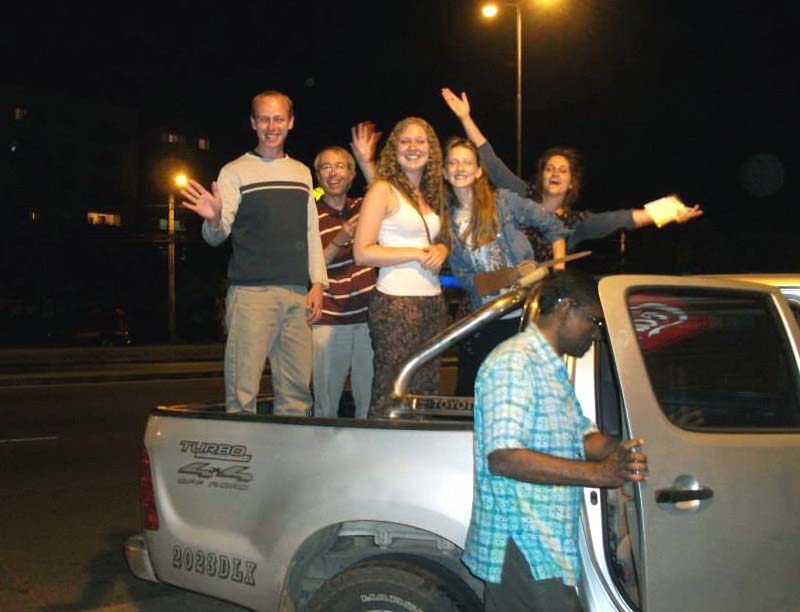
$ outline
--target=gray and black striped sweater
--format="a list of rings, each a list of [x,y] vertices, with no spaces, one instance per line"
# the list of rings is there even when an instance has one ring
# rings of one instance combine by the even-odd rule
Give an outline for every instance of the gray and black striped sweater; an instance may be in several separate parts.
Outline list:
[[[305,165],[288,157],[273,159],[264,158],[253,152],[248,152],[222,167],[217,181],[223,200],[222,218],[217,229],[207,221],[203,224],[203,238],[214,247],[232,235],[232,254],[228,269],[229,282],[235,285],[262,285],[307,286],[309,281],[328,285],[319,233],[316,206],[312,196],[311,172]]]

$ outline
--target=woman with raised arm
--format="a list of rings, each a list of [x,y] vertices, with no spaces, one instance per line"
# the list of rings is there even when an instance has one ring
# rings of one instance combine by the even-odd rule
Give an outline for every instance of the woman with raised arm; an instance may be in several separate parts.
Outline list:
[[[538,160],[535,184],[529,185],[511,171],[496,154],[488,141],[471,118],[469,102],[466,93],[456,96],[449,88],[443,88],[442,95],[448,106],[461,122],[469,139],[477,146],[481,160],[487,167],[490,179],[496,186],[508,189],[522,196],[528,196],[537,201],[544,210],[559,215],[567,228],[575,230],[567,239],[567,251],[574,251],[582,241],[601,238],[619,230],[631,230],[655,223],[659,227],[671,222],[684,223],[703,214],[699,206],[686,207],[673,195],[651,203],[640,209],[625,209],[596,213],[585,210],[573,210],[572,205],[578,198],[581,185],[582,169],[577,151],[569,147],[556,147],[547,150]],[[526,228],[526,234],[531,241],[537,260],[552,259],[552,249],[535,228]]]
[[[443,329],[446,324],[446,308],[439,280],[439,271],[448,256],[449,224],[445,202],[440,144],[431,126],[421,118],[409,117],[399,122],[391,132],[379,157],[374,180],[364,198],[354,240],[354,255],[357,264],[380,267],[377,284],[369,304],[369,327],[374,349],[374,372],[370,416],[384,414],[390,407],[392,384],[401,364],[425,341]],[[412,379],[408,390],[414,393],[435,394],[439,392],[439,360],[433,360],[423,365]]]
[[[444,176],[448,184],[448,205],[451,221],[452,247],[448,260],[452,271],[469,294],[470,307],[474,309],[497,297],[497,293],[480,296],[475,288],[474,275],[516,267],[526,260],[532,260],[534,254],[530,244],[521,230],[522,226],[535,227],[549,244],[560,243],[556,251],[564,251],[564,236],[568,233],[556,216],[543,210],[537,203],[505,189],[492,190],[484,165],[480,163],[477,148],[469,139],[452,137],[445,146]],[[519,313],[515,312],[490,323],[460,345],[458,377],[456,395],[472,396],[475,377],[482,361],[498,343],[517,332]]]

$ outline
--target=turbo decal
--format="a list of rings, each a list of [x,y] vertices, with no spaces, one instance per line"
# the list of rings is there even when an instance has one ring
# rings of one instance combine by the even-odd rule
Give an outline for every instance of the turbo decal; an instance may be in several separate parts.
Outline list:
[[[188,440],[181,440],[179,443],[181,452],[186,453],[191,453],[196,459],[209,459],[244,463],[248,463],[252,460],[252,455],[248,454],[246,446],[212,442]]]

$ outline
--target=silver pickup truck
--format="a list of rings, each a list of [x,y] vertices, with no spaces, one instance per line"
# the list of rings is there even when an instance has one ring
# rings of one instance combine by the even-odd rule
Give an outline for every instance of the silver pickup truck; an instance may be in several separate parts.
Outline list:
[[[800,335],[796,319],[800,304],[798,276],[708,277],[610,276],[600,281],[600,296],[607,324],[603,338],[582,358],[567,361],[584,412],[607,434],[644,438],[651,471],[649,482],[611,490],[584,488],[581,523],[582,599],[586,611],[771,611],[800,609]],[[147,424],[141,478],[144,531],[126,542],[127,559],[135,575],[217,597],[258,611],[480,611],[482,586],[459,561],[470,516],[473,480],[471,398],[407,395],[406,380],[420,363],[492,320],[523,305],[522,327],[536,314],[535,282],[532,289],[521,285],[440,334],[408,363],[395,384],[396,406],[390,418],[363,421],[226,414],[222,405],[158,406]]]

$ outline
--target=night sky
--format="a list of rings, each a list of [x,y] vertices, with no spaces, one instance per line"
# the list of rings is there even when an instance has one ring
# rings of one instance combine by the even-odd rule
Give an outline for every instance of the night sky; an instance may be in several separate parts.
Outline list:
[[[578,205],[595,210],[632,207],[670,192],[703,205],[707,217],[680,230],[694,246],[685,257],[686,271],[797,270],[793,230],[798,218],[798,122],[800,2],[759,1],[550,0],[548,5],[532,0],[524,3],[523,32],[524,175],[530,175],[537,155],[549,145],[570,144],[583,151],[587,169],[584,193]],[[514,114],[515,60],[513,10],[507,9],[490,23],[480,17],[477,3],[464,0],[388,2],[265,2],[216,4],[188,3],[180,7],[97,3],[94,10],[69,5],[45,10],[33,3],[17,3],[1,28],[5,83],[107,101],[138,109],[142,126],[162,126],[208,133],[221,165],[254,143],[247,119],[249,100],[258,91],[272,87],[286,91],[296,102],[296,126],[286,146],[289,154],[309,163],[320,146],[348,142],[350,125],[370,118],[386,131],[397,119],[414,114],[430,120],[443,140],[461,129],[441,100],[438,90],[446,85],[469,93],[475,119],[510,167],[514,166]],[[698,265],[698,257],[712,257],[713,265]]]

